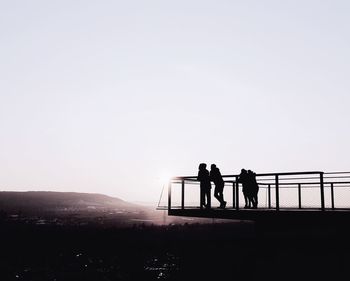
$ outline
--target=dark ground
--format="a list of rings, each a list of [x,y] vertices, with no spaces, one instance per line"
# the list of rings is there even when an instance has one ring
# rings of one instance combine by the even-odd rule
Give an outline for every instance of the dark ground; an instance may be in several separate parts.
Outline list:
[[[345,226],[341,229],[329,228],[316,229],[317,227],[299,229],[292,226],[286,227],[262,228],[247,222],[158,226],[137,224],[131,227],[103,227],[99,225],[80,226],[68,225],[38,225],[3,219],[0,225],[1,250],[0,255],[0,280],[58,280],[100,280],[240,280],[333,280],[349,278],[350,253],[349,232]]]

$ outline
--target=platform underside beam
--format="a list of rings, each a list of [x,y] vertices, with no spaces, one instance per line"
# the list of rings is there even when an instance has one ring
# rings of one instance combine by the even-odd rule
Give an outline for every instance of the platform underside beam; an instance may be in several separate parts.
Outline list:
[[[322,224],[331,225],[350,225],[350,210],[337,210],[321,211],[316,209],[312,210],[286,209],[281,209],[280,211],[270,210],[244,210],[224,209],[226,210],[218,209],[203,210],[199,209],[172,209],[168,211],[168,215],[173,216],[199,217],[202,218],[225,219],[238,220],[244,220],[253,221],[258,223],[271,224],[286,224],[297,225],[301,224],[308,225],[324,225]]]

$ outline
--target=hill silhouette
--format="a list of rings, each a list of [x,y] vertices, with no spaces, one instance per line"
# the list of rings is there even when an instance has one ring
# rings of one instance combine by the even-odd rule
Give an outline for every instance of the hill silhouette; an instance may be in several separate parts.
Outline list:
[[[118,198],[96,193],[59,192],[43,191],[34,191],[22,192],[4,191],[0,193],[0,219],[7,219],[25,221],[26,223],[55,224],[67,224],[72,225],[91,224],[120,226],[121,225],[148,224],[190,223],[203,222],[211,222],[211,219],[203,218],[194,218],[170,217],[165,214],[166,211],[161,212],[150,206],[144,206],[128,202]]]
[[[115,210],[119,209],[123,210],[140,209],[140,206],[125,201],[121,199],[101,194],[66,192],[28,191],[30,192],[0,192],[0,210],[7,212],[29,212],[42,211],[46,212],[55,211],[63,211],[103,210],[111,209]]]

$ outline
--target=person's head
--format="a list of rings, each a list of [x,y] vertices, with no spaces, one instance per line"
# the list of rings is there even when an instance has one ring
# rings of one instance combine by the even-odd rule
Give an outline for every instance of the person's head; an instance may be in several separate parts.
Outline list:
[[[241,173],[243,174],[247,173],[247,170],[243,169],[241,169]]]
[[[199,168],[199,170],[203,170],[206,169],[206,164],[204,163],[200,163]]]
[[[216,169],[216,165],[215,164],[211,164],[211,170],[212,170]]]

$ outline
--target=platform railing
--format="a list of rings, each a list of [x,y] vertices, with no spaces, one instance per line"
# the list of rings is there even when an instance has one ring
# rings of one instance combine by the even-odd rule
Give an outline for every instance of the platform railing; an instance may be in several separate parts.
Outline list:
[[[265,208],[277,211],[281,208],[280,199],[281,201],[280,192],[286,190],[297,190],[298,203],[296,209],[317,209],[321,211],[328,209],[336,210],[335,199],[335,189],[343,187],[350,188],[350,172],[335,172],[325,173],[321,171],[308,171],[306,172],[296,172],[268,173],[256,174],[256,178],[259,185],[260,190],[265,190],[267,195],[267,205]],[[200,190],[200,186],[196,176],[184,176],[182,177],[175,177],[170,180],[168,184],[168,198],[167,209],[170,210],[173,208],[179,209],[194,208],[199,208],[199,206],[185,206],[186,189],[194,185]],[[226,191],[229,187],[232,191],[232,204],[228,208],[236,210],[240,210],[240,193],[242,189],[242,185],[238,181],[240,175],[223,175]],[[319,201],[314,207],[302,206],[302,191],[307,189],[312,189],[315,196],[319,198],[314,200]],[[180,205],[172,205],[172,189],[175,184],[181,186]],[[325,194],[325,190],[330,191],[330,198],[326,203]]]

